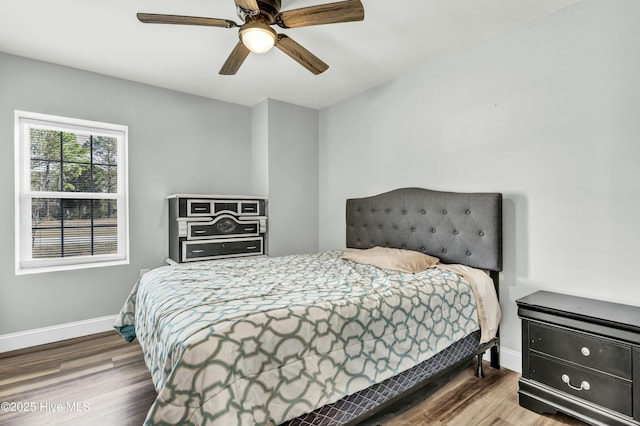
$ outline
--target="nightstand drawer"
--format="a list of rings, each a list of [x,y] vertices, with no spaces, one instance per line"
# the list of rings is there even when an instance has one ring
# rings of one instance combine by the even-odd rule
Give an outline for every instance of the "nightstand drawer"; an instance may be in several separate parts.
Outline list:
[[[254,238],[252,239],[232,239],[221,241],[221,240],[204,242],[196,241],[183,241],[183,261],[192,261],[231,257],[260,255],[263,254],[263,242],[262,238]]]
[[[632,375],[631,347],[619,345],[607,340],[595,338],[575,331],[569,331],[556,327],[532,323],[530,325],[530,349],[572,362],[583,366],[588,367],[612,374],[627,379],[631,379]]]
[[[609,375],[581,368],[542,356],[532,354],[530,360],[530,378],[564,392],[613,410],[628,416],[632,416],[632,382]]]

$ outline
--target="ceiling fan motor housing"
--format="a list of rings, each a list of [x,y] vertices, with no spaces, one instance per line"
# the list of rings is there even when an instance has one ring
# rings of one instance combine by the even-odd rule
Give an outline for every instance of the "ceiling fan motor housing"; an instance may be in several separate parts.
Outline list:
[[[264,17],[269,24],[273,24],[276,20],[276,16],[279,14],[281,6],[281,0],[256,0],[260,9],[260,15]],[[238,8],[238,15],[244,22],[252,16],[251,11],[246,11],[239,7]]]

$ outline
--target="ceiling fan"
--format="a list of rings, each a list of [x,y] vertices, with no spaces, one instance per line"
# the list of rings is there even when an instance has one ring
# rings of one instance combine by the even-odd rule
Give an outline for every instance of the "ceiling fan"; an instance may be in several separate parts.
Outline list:
[[[174,24],[206,26],[226,28],[239,28],[239,41],[221,68],[218,74],[234,76],[250,52],[259,53],[265,53],[275,46],[314,74],[320,74],[330,67],[291,38],[284,34],[279,34],[270,26],[277,25],[284,29],[344,22],[360,21],[364,20],[364,9],[360,0],[350,0],[296,9],[280,12],[281,0],[234,0],[237,8],[237,14],[244,23],[240,25],[231,20],[212,18],[160,14],[138,13],[137,18],[144,23]]]

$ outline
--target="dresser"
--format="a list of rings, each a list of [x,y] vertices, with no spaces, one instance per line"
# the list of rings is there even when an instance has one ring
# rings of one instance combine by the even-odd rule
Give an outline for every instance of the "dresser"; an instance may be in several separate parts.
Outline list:
[[[267,199],[263,197],[184,194],[174,194],[167,197],[169,204],[169,262],[179,263],[247,256],[257,256],[266,254],[265,246],[267,233]]]
[[[539,291],[516,301],[519,315],[522,321],[522,376],[519,382],[519,405],[539,413],[554,413],[559,411],[594,425],[640,425],[640,307],[619,304],[543,291]]]

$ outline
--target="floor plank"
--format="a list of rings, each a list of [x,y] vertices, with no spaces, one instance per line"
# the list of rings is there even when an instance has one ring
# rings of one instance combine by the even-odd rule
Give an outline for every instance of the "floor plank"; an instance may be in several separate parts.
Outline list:
[[[16,426],[55,425],[112,425],[116,426],[141,425],[156,395],[137,343],[127,344],[114,331],[93,336],[0,355],[0,402],[9,402],[14,410],[22,409],[24,411],[0,411],[0,424]]]
[[[131,426],[141,425],[156,395],[138,343],[127,344],[114,331],[38,347],[0,354],[0,403],[5,403],[0,410],[0,424],[8,426],[80,425]],[[494,370],[487,367],[485,379],[477,379],[474,375],[475,367],[472,365],[446,382],[435,384],[422,390],[381,414],[368,420],[364,426],[398,426],[421,425],[446,426],[577,426],[583,423],[562,415],[541,416],[519,406],[517,396],[518,374],[505,369]]]

